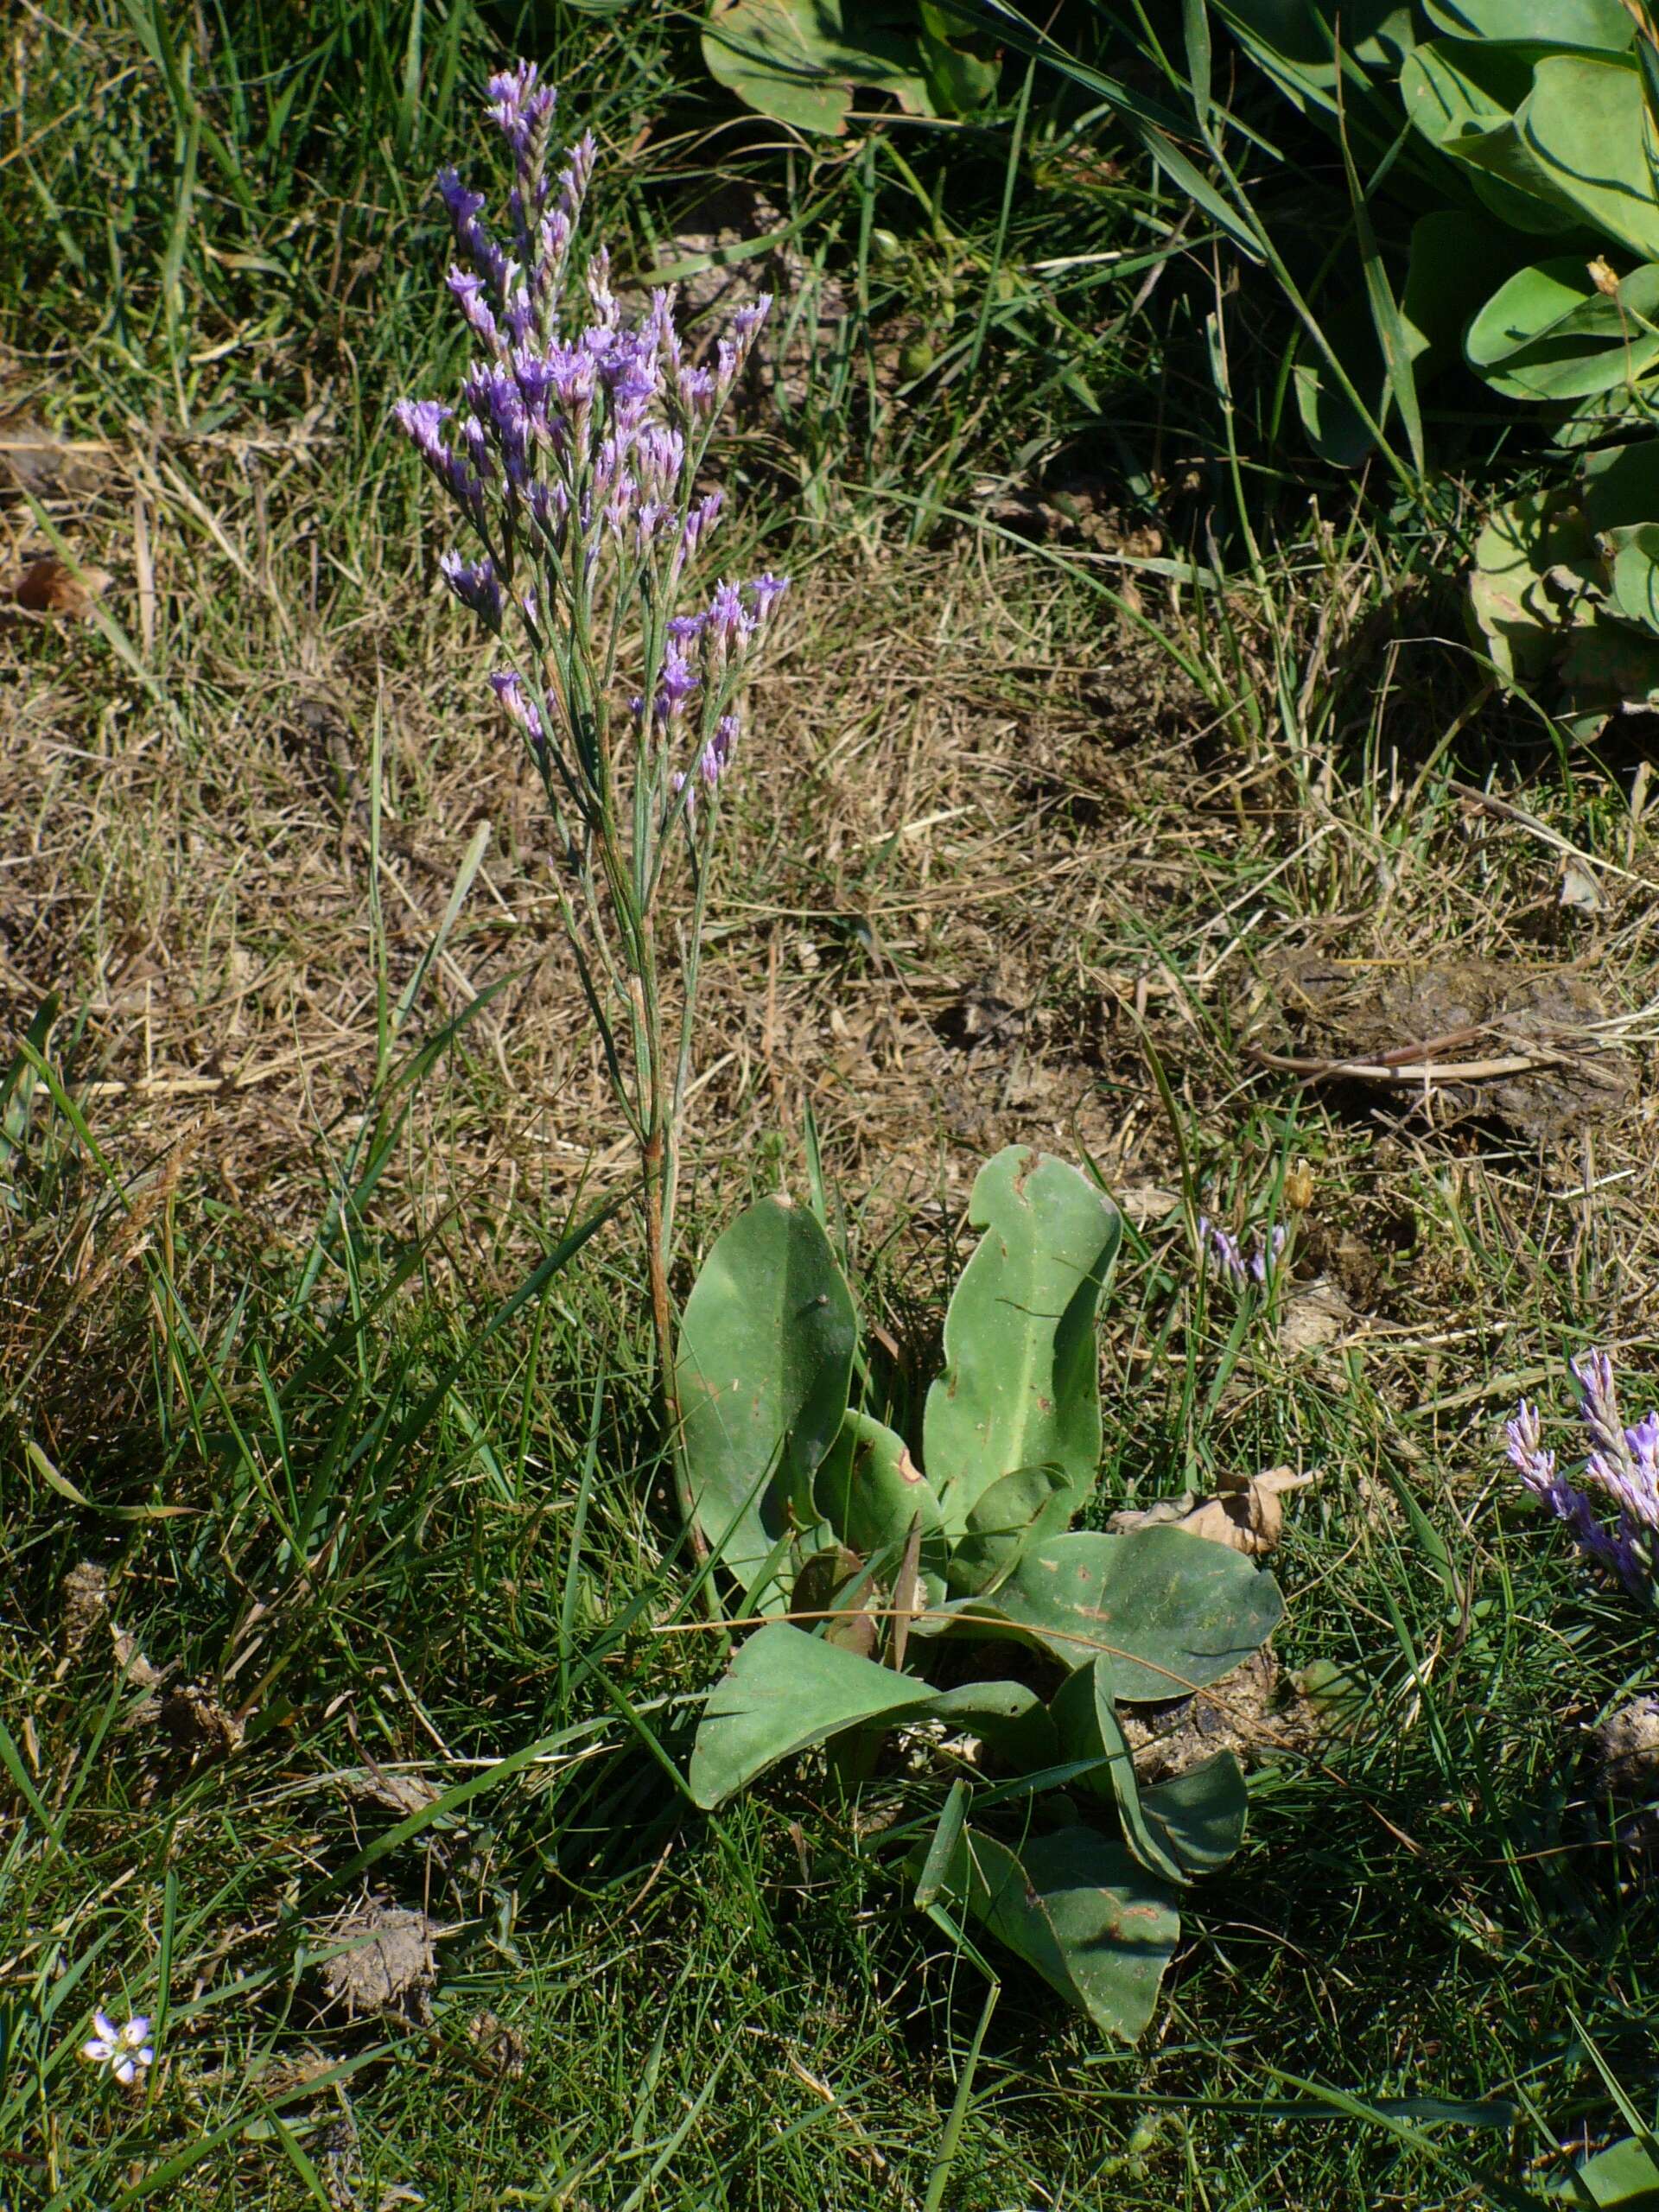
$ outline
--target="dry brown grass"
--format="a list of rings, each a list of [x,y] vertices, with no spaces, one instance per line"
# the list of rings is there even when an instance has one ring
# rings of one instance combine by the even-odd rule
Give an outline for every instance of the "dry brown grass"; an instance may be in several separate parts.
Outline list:
[[[1319,1164],[1302,1249],[1355,1305],[1355,1331],[1423,1342],[1491,1292],[1482,1255],[1527,1246],[1546,1267],[1588,1265],[1615,1327],[1632,1328],[1655,1275],[1649,1190],[1656,1147],[1644,1023],[1628,1034],[1630,1099],[1541,1152],[1475,1107],[1449,1128],[1445,1101],[1300,1084],[1246,1049],[1263,981],[1299,950],[1390,974],[1428,955],[1572,963],[1617,1016],[1646,1003],[1659,855],[1612,774],[1541,781],[1517,817],[1458,792],[1436,741],[1489,746],[1495,721],[1456,656],[1390,644],[1386,582],[1370,554],[1213,609],[1174,595],[1129,613],[1096,588],[1121,578],[1109,554],[1021,546],[989,530],[924,552],[852,540],[807,561],[754,699],[716,896],[690,1164],[710,1217],[731,1205],[774,1131],[792,1173],[810,1103],[843,1188],[880,1218],[963,1195],[976,1161],[1016,1137],[1092,1155],[1139,1214],[1179,1240],[1181,1163],[1236,1212],[1260,1205],[1292,1149]],[[487,823],[489,851],[427,995],[429,1027],[505,976],[512,979],[428,1087],[380,1205],[394,1226],[452,1207],[475,1267],[531,1238],[577,1186],[626,1167],[557,913],[533,783],[483,696],[479,655],[449,607],[415,583],[421,551],[395,541],[345,577],[315,562],[329,454],[307,430],[285,450],[238,442],[109,454],[99,488],[52,501],[53,524],[75,552],[114,570],[118,648],[96,626],[13,617],[0,639],[14,712],[0,799],[10,830],[0,886],[0,1012],[16,1029],[52,989],[84,1020],[79,1095],[114,1157],[138,1171],[175,1160],[270,1240],[315,1222],[318,1166],[348,1140],[374,1074],[377,1015],[365,783],[377,717],[384,756],[380,908],[394,992],[428,946],[470,839]],[[1562,906],[1563,849],[1590,837],[1597,905]]]

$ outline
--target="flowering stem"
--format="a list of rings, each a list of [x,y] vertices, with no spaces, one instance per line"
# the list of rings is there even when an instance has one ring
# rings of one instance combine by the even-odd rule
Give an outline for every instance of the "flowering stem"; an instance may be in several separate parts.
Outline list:
[[[693,573],[720,521],[723,494],[699,485],[712,437],[771,303],[764,295],[740,309],[706,365],[688,355],[666,289],[632,325],[625,324],[603,246],[580,261],[572,250],[596,155],[591,136],[570,147],[556,178],[551,166],[554,92],[527,62],[491,79],[488,113],[513,154],[506,232],[499,238],[480,219],[486,202],[448,169],[438,180],[461,257],[447,280],[482,351],[467,373],[459,410],[429,400],[401,400],[393,414],[482,547],[481,560],[444,554],[441,571],[460,601],[516,658],[489,682],[537,760],[548,799],[560,864],[559,909],[620,1111],[638,1151],[658,1403],[688,1545],[700,1569],[710,1559],[683,1453],[675,1379],[675,1318],[670,1289],[681,1128],[686,1101],[719,782],[739,741],[737,701],[750,657],[787,582],[772,575],[718,583],[704,607],[689,607]],[[695,893],[690,933],[677,936],[678,1002],[671,1043],[659,978],[658,897],[670,859],[688,860]]]

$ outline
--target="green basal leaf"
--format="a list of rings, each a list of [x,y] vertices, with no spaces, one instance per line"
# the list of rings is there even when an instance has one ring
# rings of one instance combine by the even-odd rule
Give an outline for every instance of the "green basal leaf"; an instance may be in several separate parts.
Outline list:
[[[817,1516],[811,1503],[811,1478],[843,1422],[856,1333],[851,1298],[821,1226],[809,1209],[772,1197],[742,1213],[713,1245],[686,1304],[676,1370],[684,1452],[698,1525],[730,1573],[747,1588],[794,1529],[808,1529]]]
[[[842,0],[712,0],[701,41],[704,61],[712,76],[746,104],[774,119],[809,133],[841,136],[858,87],[892,94],[907,113],[932,111],[911,10],[863,4],[844,8]]]
[[[1584,486],[1582,506],[1586,520],[1595,531],[1608,531],[1659,518],[1659,439],[1649,438],[1586,455],[1582,463]]]
[[[1648,521],[1605,533],[1613,553],[1611,575],[1611,597],[1616,609],[1628,620],[1659,635],[1659,521]]]
[[[1465,340],[1468,362],[1494,389],[1516,397],[1554,402],[1568,401],[1632,382],[1647,373],[1659,358],[1659,334],[1645,327],[1659,314],[1659,266],[1646,263],[1622,280],[1616,297],[1599,291],[1582,257],[1560,257],[1517,271],[1479,308]]]
[[[945,1371],[930,1388],[924,1419],[924,1461],[949,1535],[962,1535],[977,1499],[997,1480],[1015,1470],[1052,1464],[1062,1468],[1071,1485],[1074,1510],[1093,1493],[1102,1446],[1095,1318],[1119,1243],[1121,1224],[1115,1207],[1070,1164],[1023,1147],[1009,1147],[982,1167],[970,1196],[969,1221],[985,1232],[956,1287],[944,1324]]]
[[[1630,2137],[1608,2147],[1574,2169],[1573,2177],[1560,2176],[1549,2183],[1549,2195],[1582,2204],[1587,2190],[1590,2201],[1599,2207],[1619,2208],[1619,2212],[1659,2212],[1659,2169],[1642,2143]]]
[[[994,1742],[1015,1764],[1037,1770],[1056,1762],[1053,1728],[1042,1702],[1028,1686],[1014,1682],[976,1682],[941,1693],[914,1675],[894,1670],[788,1623],[773,1622],[756,1631],[737,1650],[728,1672],[709,1695],[694,1745],[689,1777],[694,1802],[707,1809],[715,1807],[773,1766],[852,1728],[933,1719]]]
[[[1418,47],[1402,66],[1399,89],[1407,114],[1419,131],[1440,150],[1475,171],[1474,187],[1505,222],[1522,230],[1552,235],[1575,227],[1583,220],[1580,212],[1563,200],[1555,179],[1524,139],[1516,115],[1531,92],[1535,52],[1508,46],[1465,47],[1430,41]]]
[[[1242,1770],[1231,1752],[1222,1752],[1180,1776],[1158,1784],[1141,1785],[1115,1710],[1112,1662],[1103,1655],[1090,1667],[1076,1669],[1050,1703],[1064,1759],[1098,1761],[1094,1772],[1074,1784],[1116,1806],[1130,1852],[1150,1872],[1179,1885],[1217,1869],[1235,1854],[1243,1840],[1249,1797]]]
[[[872,1416],[851,1409],[844,1414],[838,1434],[817,1471],[813,1484],[814,1506],[842,1541],[866,1558],[883,1560],[884,1579],[892,1580],[891,1561],[902,1549],[918,1514],[922,1530],[920,1569],[930,1604],[944,1595],[946,1555],[940,1508],[931,1488],[898,1435]]]
[[[1033,1969],[1104,2033],[1131,2042],[1143,2031],[1154,2014],[1160,1984],[1179,1935],[1179,1921],[1169,1888],[1136,1865],[1123,1846],[1080,1824],[1025,1840],[1017,1853],[999,1840],[970,1827],[963,1830],[944,1872],[933,1869],[940,1892]]]
[[[1243,1662],[1265,1642],[1282,1615],[1282,1599],[1274,1578],[1229,1548],[1170,1526],[1154,1526],[1118,1536],[1077,1531],[1055,1538],[1029,1554],[993,1597],[964,1599],[946,1610],[955,1628],[1034,1643],[1071,1668],[1090,1665],[1103,1650],[1112,1659],[1116,1697],[1125,1702],[1164,1702],[1214,1683]]]
[[[1178,1885],[1187,1878],[1179,1858],[1168,1847],[1163,1834],[1145,1817],[1132,1756],[1115,1713],[1112,1661],[1102,1653],[1090,1666],[1077,1668],[1056,1694],[1050,1706],[1064,1758],[1069,1762],[1087,1759],[1096,1763],[1091,1772],[1078,1777],[1075,1786],[1116,1807],[1129,1848],[1138,1861],[1150,1872]]]
[[[966,116],[991,105],[995,101],[1001,73],[999,60],[985,41],[968,35],[960,21],[927,0],[919,0],[918,47],[932,105],[939,115]]]
[[[1001,1585],[1029,1547],[1064,1530],[1075,1508],[1075,1491],[1065,1471],[1055,1465],[1017,1469],[992,1484],[977,1500],[968,1516],[967,1528],[950,1553],[947,1581],[954,1596],[988,1592]]]
[[[1550,669],[1564,630],[1576,620],[1588,620],[1589,602],[1585,595],[1599,588],[1593,537],[1580,512],[1564,493],[1529,493],[1493,512],[1477,539],[1471,582],[1471,613],[1501,674],[1511,683],[1535,682]]]
[[[1633,23],[1620,0],[1424,0],[1426,15],[1434,26],[1455,37],[1491,41],[1534,41],[1551,48],[1576,48],[1617,53],[1628,51],[1633,40]]]
[[[1461,359],[1465,337],[1473,307],[1468,274],[1471,264],[1496,276],[1519,257],[1518,243],[1503,226],[1448,208],[1427,214],[1414,223],[1402,308],[1420,380],[1426,379],[1451,360]]]
[[[1242,1768],[1233,1752],[1224,1751],[1185,1773],[1141,1790],[1141,1815],[1169,1855],[1178,1861],[1188,1878],[1215,1872],[1236,1854],[1243,1842],[1248,1815],[1248,1789]]]
[[[1336,115],[1338,70],[1332,6],[1308,4],[1308,0],[1216,0],[1215,12],[1228,24],[1254,60],[1300,108],[1314,107]],[[1392,78],[1414,41],[1411,9],[1395,0],[1362,0],[1341,10],[1342,50],[1350,74],[1344,89],[1344,105],[1351,118],[1369,80]]]
[[[1518,118],[1524,137],[1546,171],[1558,196],[1578,209],[1603,233],[1647,259],[1659,257],[1659,197],[1655,194],[1651,161],[1652,138],[1640,77],[1632,59],[1583,54],[1554,54],[1538,63],[1532,92]]]

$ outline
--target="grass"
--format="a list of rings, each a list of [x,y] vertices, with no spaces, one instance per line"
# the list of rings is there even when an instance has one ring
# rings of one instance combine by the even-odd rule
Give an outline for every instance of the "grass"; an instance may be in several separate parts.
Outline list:
[[[5,1605],[0,1621],[0,2167],[16,2203],[702,2207],[1440,2207],[1541,2202],[1559,2144],[1625,2132],[1603,2070],[1651,2108],[1651,1881],[1587,1777],[1584,1726],[1653,1675],[1649,1631],[1510,1497],[1496,1425],[1522,1388],[1559,1405],[1565,1355],[1596,1340],[1651,1372],[1656,1253],[1645,1030],[1632,1028],[1637,1106],[1549,1144],[1262,1065],[1259,1001],[1297,948],[1389,971],[1421,955],[1578,961],[1619,1014],[1645,1001],[1659,854],[1620,741],[1567,755],[1541,715],[1492,699],[1462,637],[1455,578],[1477,493],[1452,484],[1431,511],[1247,462],[1241,511],[1203,334],[1256,310],[1134,152],[1066,86],[1034,79],[1012,194],[1010,125],[955,134],[860,124],[846,143],[794,146],[721,104],[672,11],[395,8],[166,11],[99,2],[15,29],[0,299],[10,402],[82,445],[5,526],[114,571],[103,623],[8,620],[0,988],[9,1033],[1,1148]],[[1246,1851],[1199,1895],[1153,2033],[1113,2050],[1012,1970],[987,2024],[981,1973],[934,1923],[906,1912],[883,1846],[805,1775],[697,1816],[677,1779],[720,1648],[698,1613],[652,1426],[639,1255],[626,1215],[567,1249],[625,1172],[556,926],[532,798],[483,705],[475,654],[429,587],[436,546],[429,497],[382,429],[390,398],[454,376],[425,174],[463,151],[483,66],[531,38],[611,156],[607,213],[640,270],[763,188],[787,232],[785,366],[730,451],[756,546],[800,579],[756,706],[716,914],[688,1194],[695,1247],[757,1188],[803,1185],[811,1126],[868,1310],[918,1388],[931,1371],[975,1164],[1016,1137],[1093,1160],[1132,1224],[1105,1336],[1108,1506],[1284,1460],[1319,1473],[1287,1516],[1282,1666],[1333,1661],[1362,1688],[1373,1725],[1256,1770]],[[1188,1224],[1200,1206],[1235,1223],[1294,1218],[1294,1291],[1334,1281],[1350,1308],[1335,1340],[1300,1353],[1201,1274]],[[365,1904],[430,1915],[436,1977],[394,2010],[327,2001],[327,1960]],[[130,2101],[75,2056],[95,2003],[154,2016],[160,2059]],[[1562,906],[1563,844],[1588,858],[1601,903]]]

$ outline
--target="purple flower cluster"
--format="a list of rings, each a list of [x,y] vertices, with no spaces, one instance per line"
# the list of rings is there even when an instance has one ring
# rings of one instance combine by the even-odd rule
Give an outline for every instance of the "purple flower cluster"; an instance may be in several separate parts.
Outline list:
[[[712,788],[731,759],[738,727],[731,704],[746,663],[787,582],[766,573],[748,582],[722,582],[696,613],[677,612],[685,569],[711,539],[721,513],[721,491],[699,489],[696,478],[716,417],[732,394],[772,303],[766,295],[739,310],[707,362],[692,359],[676,325],[672,290],[657,290],[632,323],[624,320],[602,245],[588,258],[582,286],[572,287],[575,245],[597,153],[590,133],[569,149],[556,175],[551,155],[555,90],[525,61],[489,79],[486,113],[510,148],[514,168],[503,238],[486,227],[483,199],[448,168],[437,179],[459,249],[447,282],[480,348],[454,410],[429,399],[398,401],[393,416],[482,543],[481,559],[445,554],[441,571],[456,598],[499,637],[508,626],[524,640],[518,664],[491,677],[498,697],[546,766],[551,763],[591,826],[611,785],[599,761],[610,727],[609,680],[620,649],[637,653],[643,675],[632,721],[646,785],[658,794],[685,779],[668,765],[675,752]]]
[[[1255,1233],[1255,1248],[1247,1257],[1235,1235],[1214,1223],[1207,1215],[1199,1217],[1198,1226],[1200,1244],[1208,1267],[1217,1276],[1242,1286],[1248,1281],[1265,1289],[1274,1276],[1287,1242],[1287,1228],[1276,1224],[1265,1239],[1259,1229]]]
[[[1526,1489],[1564,1523],[1584,1554],[1617,1573],[1631,1594],[1652,1598],[1659,1583],[1659,1411],[1651,1410],[1635,1427],[1624,1427],[1618,1409],[1611,1360],[1605,1352],[1592,1351],[1571,1363],[1579,1395],[1579,1415],[1592,1446],[1580,1478],[1618,1510],[1618,1526],[1611,1530],[1597,1518],[1589,1492],[1558,1473],[1555,1453],[1544,1446],[1538,1408],[1522,1399],[1506,1428],[1508,1454]]]

